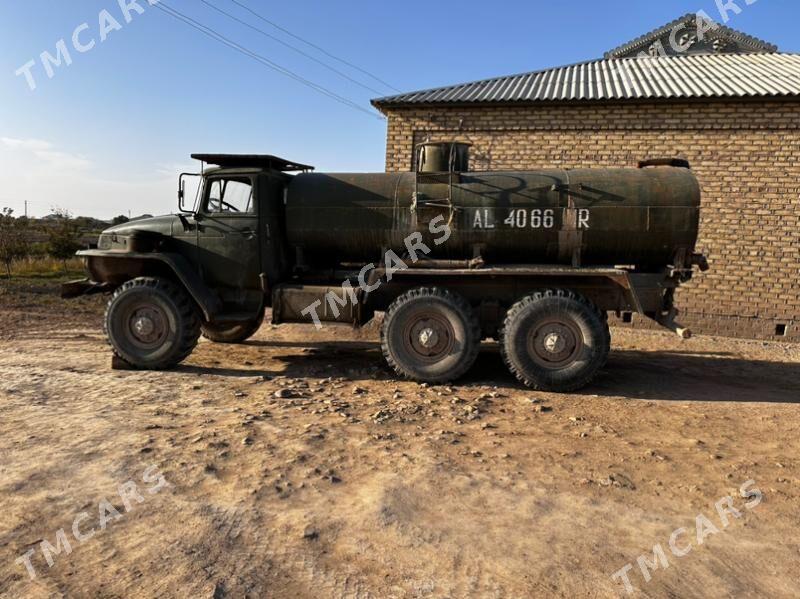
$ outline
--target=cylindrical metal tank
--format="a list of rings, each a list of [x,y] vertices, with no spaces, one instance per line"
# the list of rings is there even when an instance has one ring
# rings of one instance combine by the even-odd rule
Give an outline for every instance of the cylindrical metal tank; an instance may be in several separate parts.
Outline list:
[[[325,267],[344,262],[379,262],[387,248],[402,256],[405,252],[404,239],[416,230],[424,233],[433,258],[470,259],[480,255],[487,263],[506,264],[632,265],[655,269],[670,263],[681,249],[691,253],[698,237],[700,188],[690,169],[665,166],[640,168],[556,170],[502,172],[445,173],[440,176],[413,173],[359,174],[299,174],[289,183],[286,198],[286,222],[289,245],[300,248],[308,265]],[[431,220],[440,225],[449,223],[452,233],[447,241],[435,247],[428,232]]]

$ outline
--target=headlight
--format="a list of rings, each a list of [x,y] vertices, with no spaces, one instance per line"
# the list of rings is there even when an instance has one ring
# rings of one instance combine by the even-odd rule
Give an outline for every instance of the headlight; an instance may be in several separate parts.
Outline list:
[[[128,243],[127,236],[123,236],[113,233],[103,233],[99,236],[98,243],[98,249],[104,250],[127,249]]]

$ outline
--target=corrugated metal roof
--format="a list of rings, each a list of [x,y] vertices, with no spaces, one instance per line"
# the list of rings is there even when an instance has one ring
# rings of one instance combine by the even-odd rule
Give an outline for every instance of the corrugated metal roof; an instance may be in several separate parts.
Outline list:
[[[416,104],[545,102],[709,98],[786,97],[800,97],[800,54],[774,53],[758,53],[603,59],[534,72],[378,98],[371,102],[377,107]]]

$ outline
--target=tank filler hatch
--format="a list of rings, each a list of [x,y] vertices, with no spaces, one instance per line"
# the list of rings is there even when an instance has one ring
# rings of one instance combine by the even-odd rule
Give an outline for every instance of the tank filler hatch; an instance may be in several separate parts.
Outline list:
[[[414,195],[412,199],[411,209],[417,230],[425,229],[435,217],[442,216],[447,224],[452,224],[454,215],[458,208],[453,205],[453,186],[461,181],[461,173],[469,171],[469,152],[470,144],[461,142],[424,142],[416,146],[415,159],[416,178]]]

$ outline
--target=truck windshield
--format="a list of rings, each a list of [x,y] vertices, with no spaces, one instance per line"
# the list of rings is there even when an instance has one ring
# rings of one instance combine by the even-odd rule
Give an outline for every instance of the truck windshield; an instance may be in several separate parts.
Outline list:
[[[254,212],[252,185],[250,180],[245,178],[217,178],[209,181],[206,207],[207,213],[250,213]]]

